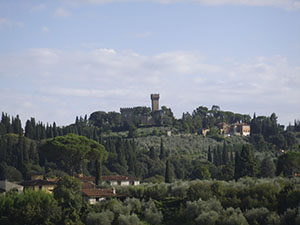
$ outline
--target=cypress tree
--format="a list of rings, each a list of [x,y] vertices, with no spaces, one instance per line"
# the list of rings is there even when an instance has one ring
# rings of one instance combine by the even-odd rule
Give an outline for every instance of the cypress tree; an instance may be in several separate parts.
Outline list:
[[[241,176],[240,175],[240,157],[239,152],[235,152],[235,165],[234,176],[237,181]]]
[[[4,124],[6,131],[6,133],[12,133],[13,131],[13,130],[12,126],[10,122],[10,118],[6,113],[5,115],[2,111],[2,116],[1,123]]]
[[[5,136],[0,135],[0,162],[6,162],[7,158],[7,148],[6,143],[4,137]]]
[[[227,148],[225,140],[223,145],[222,160],[222,164],[225,165],[228,163],[228,155]]]
[[[96,169],[95,167],[96,171],[95,170],[96,174],[96,178],[95,176],[96,182],[96,184],[97,186],[101,184],[102,182],[102,161],[100,160],[96,160],[95,165],[96,163]]]
[[[58,136],[58,132],[57,129],[56,124],[57,123],[53,122],[53,135],[54,137]]]
[[[232,164],[234,161],[233,151],[231,149],[230,154],[230,160]]]
[[[18,140],[17,147],[17,169],[21,171],[23,171],[24,161],[24,149],[23,140],[21,136],[20,135]]]
[[[34,164],[39,164],[39,156],[36,150],[36,147],[33,141],[32,143],[31,141],[29,153],[29,158],[33,163]]]
[[[255,160],[253,152],[251,150],[249,145],[243,145],[241,153],[237,155],[237,152],[236,154],[236,158],[235,163],[236,161],[235,170],[235,178],[237,179],[244,176],[250,176],[250,177],[254,176],[256,172],[255,169]]]
[[[212,160],[211,149],[209,145],[208,152],[208,161],[211,162],[212,162]]]
[[[33,133],[33,128],[31,123],[30,120],[28,120],[26,121],[25,130],[25,136],[32,139],[34,138]]]
[[[213,153],[213,162],[215,166],[218,166],[218,160],[219,162],[218,157],[218,156],[216,148],[214,148]]]
[[[165,182],[168,183],[172,183],[173,181],[173,171],[171,166],[169,160],[166,161],[165,177]]]
[[[35,118],[31,118],[30,123],[31,123],[32,131],[31,130],[32,134],[32,137],[30,138],[37,140],[36,125],[36,123]]]
[[[21,122],[20,118],[19,120],[19,115],[17,115],[16,118],[12,118],[12,125],[13,133],[20,135],[24,134],[23,133]]]
[[[166,152],[164,147],[162,138],[161,137],[160,150],[160,155],[159,156],[160,160],[165,160],[166,158]]]
[[[218,162],[217,166],[218,164],[218,166],[222,165],[222,151],[220,145],[218,145],[217,148],[217,152],[218,158],[217,156]]]

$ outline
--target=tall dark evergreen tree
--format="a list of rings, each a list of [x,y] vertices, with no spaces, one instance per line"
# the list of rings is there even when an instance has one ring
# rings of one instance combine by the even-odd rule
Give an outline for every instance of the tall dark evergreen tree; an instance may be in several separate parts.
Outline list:
[[[25,136],[29,138],[34,139],[34,134],[32,125],[30,121],[31,120],[27,120],[26,122],[25,129]]]
[[[54,137],[58,136],[58,131],[56,125],[55,121],[54,123],[53,121],[53,135]]]
[[[36,146],[35,146],[34,142],[32,142],[30,143],[29,156],[30,160],[34,163],[32,164],[39,164],[39,156],[36,150]]]
[[[13,133],[21,135],[23,134],[23,131],[21,121],[19,118],[19,115],[17,115],[15,119],[14,117],[12,120],[12,125]]]
[[[166,161],[165,177],[165,182],[168,183],[172,183],[174,179],[174,173],[173,169],[170,164],[169,160]]]
[[[240,155],[238,151],[236,152],[235,153],[235,161],[234,165],[235,164],[234,173],[234,177],[237,181],[241,176],[241,172],[239,171],[241,166],[240,165]]]
[[[95,164],[96,168],[94,169],[96,169],[95,173],[96,171],[96,175],[95,177],[96,185],[100,185],[102,182],[102,164],[101,160],[96,160]]]
[[[211,162],[212,162],[211,148],[209,145],[208,152],[208,161]]]
[[[7,133],[12,133],[13,131],[13,129],[10,121],[10,117],[6,114],[5,115],[2,111],[2,116],[1,123],[4,124],[6,132]]]
[[[230,159],[231,163],[234,163],[234,157],[232,149],[230,152]]]
[[[21,137],[23,136],[19,136],[18,142],[17,145],[17,169],[21,171],[23,171],[24,165],[25,165],[24,160],[24,146],[23,141],[25,140]]]
[[[254,155],[249,145],[245,144],[247,145],[243,145],[241,153],[238,155],[236,154],[235,176],[236,180],[237,179],[244,176],[248,176],[253,177],[256,173],[256,164],[255,160]]]
[[[222,155],[222,164],[225,165],[228,163],[228,153],[226,143],[224,140]]]
[[[163,143],[163,139],[161,137],[160,150],[160,155],[159,156],[160,160],[165,160],[166,158],[166,151]]]
[[[218,166],[219,164],[219,162],[217,150],[218,149],[214,148],[213,153],[213,162],[215,166]]]

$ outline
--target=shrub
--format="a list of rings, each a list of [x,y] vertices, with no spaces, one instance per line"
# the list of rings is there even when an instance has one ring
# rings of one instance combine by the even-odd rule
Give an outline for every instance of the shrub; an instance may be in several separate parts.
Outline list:
[[[131,214],[133,215],[120,215],[117,220],[117,225],[142,225],[141,221],[140,220],[136,214]]]
[[[218,220],[220,215],[216,212],[214,211],[210,211],[208,212],[204,212],[199,215],[195,220],[197,225],[201,225],[205,224],[210,225],[215,225]]]
[[[100,213],[94,213],[92,212],[88,214],[87,219],[87,225],[111,225],[113,220],[114,220],[114,213],[108,210]]]
[[[223,215],[223,217],[221,221],[220,225],[249,225],[246,219],[243,214],[239,208],[235,209],[231,208],[227,208],[229,209],[226,209]]]
[[[160,224],[163,218],[163,216],[161,212],[157,212],[156,210],[156,212],[151,209],[146,209],[144,214],[146,222],[147,222],[151,225],[156,225]]]

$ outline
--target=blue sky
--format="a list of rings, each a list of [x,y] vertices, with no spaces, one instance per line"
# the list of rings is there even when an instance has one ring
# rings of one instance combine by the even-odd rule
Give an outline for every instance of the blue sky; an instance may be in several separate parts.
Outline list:
[[[224,110],[253,115],[270,115],[273,111],[277,114],[279,122],[286,125],[296,119],[300,119],[300,0],[139,0],[39,0],[0,0],[0,111],[6,112],[13,116],[19,114],[23,123],[32,116],[45,123],[55,121],[59,125],[66,125],[72,123],[77,115],[89,114],[97,110],[108,111],[119,111],[119,107],[141,106],[150,106],[150,93],[157,93],[161,95],[160,104],[171,108],[178,119],[185,112],[191,112],[199,106],[207,106],[218,105]]]

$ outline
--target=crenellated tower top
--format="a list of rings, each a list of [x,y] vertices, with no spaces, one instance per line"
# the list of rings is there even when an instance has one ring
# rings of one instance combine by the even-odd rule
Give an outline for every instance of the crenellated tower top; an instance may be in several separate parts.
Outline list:
[[[159,94],[151,94],[152,107],[152,111],[160,110],[159,109],[159,96],[160,98]]]

